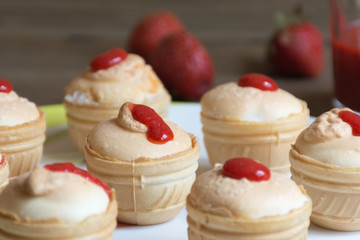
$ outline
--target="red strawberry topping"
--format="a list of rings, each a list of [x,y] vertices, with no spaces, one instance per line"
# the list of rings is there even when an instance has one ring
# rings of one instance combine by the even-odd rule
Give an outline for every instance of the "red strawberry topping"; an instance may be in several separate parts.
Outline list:
[[[90,66],[93,71],[97,71],[103,69],[107,69],[125,60],[128,54],[127,53],[124,49],[118,48],[114,48],[112,49],[99,55],[92,59]]]
[[[231,178],[238,179],[246,178],[251,181],[265,181],[270,179],[271,174],[269,169],[263,165],[249,158],[234,158],[225,162],[223,166],[223,175]]]
[[[9,93],[11,92],[13,88],[12,84],[8,81],[4,79],[0,78],[0,92]]]
[[[66,163],[57,163],[45,165],[44,168],[50,171],[59,172],[67,172],[77,174],[83,177],[87,180],[94,183],[103,188],[106,193],[110,197],[111,192],[111,188],[104,184],[100,179],[93,177],[90,173],[85,170],[81,169],[77,167],[73,164],[69,162],[64,162]]]
[[[253,73],[254,74],[248,74],[244,75],[239,79],[238,84],[239,86],[246,87],[252,87],[257,88],[264,91],[275,91],[279,88],[278,87],[275,81],[266,75]]]
[[[151,108],[147,106],[138,104],[129,103],[128,105],[134,119],[148,127],[147,138],[150,142],[157,144],[163,144],[174,139],[174,135],[171,129],[157,113]]]
[[[0,161],[0,166],[3,166],[5,163],[5,157],[3,154]]]
[[[349,124],[352,128],[352,132],[354,136],[360,136],[360,116],[353,112],[349,111],[340,111],[338,114],[339,117],[345,122]]]

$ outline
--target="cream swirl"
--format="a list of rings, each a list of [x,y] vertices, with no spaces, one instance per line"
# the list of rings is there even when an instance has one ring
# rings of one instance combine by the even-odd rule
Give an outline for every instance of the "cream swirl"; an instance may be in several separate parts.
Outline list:
[[[221,164],[216,164],[213,169],[200,175],[196,180],[192,187],[189,199],[194,206],[206,212],[227,217],[243,217],[255,219],[270,216],[276,216],[286,214],[293,210],[301,208],[308,199],[308,198],[295,183],[284,175],[272,172],[269,181],[250,181],[245,178],[239,179],[235,179],[223,176]]]
[[[127,58],[121,62],[107,69],[92,71],[89,67],[79,76],[72,81],[65,89],[65,100],[74,104],[97,105],[102,105],[121,106],[124,102],[129,101],[139,103],[145,103],[160,99],[168,94],[161,82],[153,71],[151,66],[147,65],[143,59],[139,56],[134,54],[128,54]]]
[[[124,104],[122,108],[120,109],[118,117],[107,121],[104,121],[95,126],[88,136],[87,141],[92,149],[103,156],[118,160],[132,161],[142,157],[149,158],[158,158],[188,150],[192,147],[191,136],[176,124],[171,122],[164,118],[164,122],[170,127],[174,135],[174,139],[163,144],[154,144],[147,139],[147,127],[133,118],[127,104]]]
[[[302,112],[304,107],[301,100],[298,99],[289,93],[281,89],[277,89],[276,91],[263,91],[259,89],[251,87],[241,87],[234,82],[224,84],[220,85],[211,90],[204,95],[201,100],[202,113],[206,116],[218,119],[231,120],[252,121],[256,122],[277,120],[278,119],[287,117],[292,114],[296,114]]]
[[[42,220],[57,219],[64,222],[79,222],[90,216],[105,212],[109,203],[109,197],[101,187],[91,182],[86,180],[81,176],[72,173],[58,172],[54,172],[41,168],[35,170],[29,174],[25,174],[11,180],[9,184],[0,196],[0,211],[9,213],[33,220]]]
[[[39,111],[34,103],[29,101],[25,98],[19,97],[16,92],[12,91],[9,93],[0,92],[0,126],[13,126],[18,125],[36,120],[40,117]]]
[[[134,131],[144,133],[148,131],[148,127],[143,124],[139,122],[134,119],[132,114],[129,108],[129,104],[128,102],[126,103],[121,106],[117,119],[117,123],[122,127],[131,131]]]
[[[344,108],[336,108],[321,115],[306,129],[299,135],[293,147],[301,154],[326,164],[336,166],[350,168],[356,168],[360,167],[360,137],[352,135],[352,127],[338,116],[339,111],[351,111],[350,109]]]
[[[319,116],[304,132],[304,140],[311,142],[318,142],[329,141],[337,138],[348,137],[352,135],[352,129],[350,125],[343,121],[337,114],[341,111],[352,111],[347,108],[335,108]]]

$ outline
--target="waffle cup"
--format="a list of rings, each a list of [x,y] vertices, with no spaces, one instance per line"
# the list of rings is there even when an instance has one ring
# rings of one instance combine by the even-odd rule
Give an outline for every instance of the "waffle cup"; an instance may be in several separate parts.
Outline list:
[[[268,167],[273,171],[283,173],[289,173],[290,165],[288,155],[291,144],[294,143],[298,135],[307,125],[309,121],[309,110],[304,102],[302,102],[303,107],[303,111],[297,114],[293,114],[286,118],[279,119],[274,121],[257,122],[243,121],[234,121],[212,118],[201,114],[201,120],[203,125],[204,141],[211,165],[213,166],[217,163],[223,163],[227,160],[236,157],[248,157],[256,160]]]
[[[27,218],[23,218],[16,214],[10,213],[0,209],[0,239],[5,240],[32,240],[36,239],[47,240],[60,239],[73,240],[96,239],[101,239],[108,240],[112,239],[113,232],[116,227],[116,212],[117,204],[114,192],[112,192],[109,205],[107,209],[104,213],[98,215],[94,215],[87,218],[80,222],[74,223],[65,223],[58,219],[31,220]]]
[[[116,106],[94,105],[85,105],[75,104],[64,100],[64,104],[67,114],[67,120],[69,136],[77,148],[81,151],[84,149],[85,139],[92,129],[96,125],[100,122],[116,117],[118,114],[120,107]],[[164,97],[155,102],[148,105],[153,108],[160,116],[165,117],[167,116],[170,103],[170,95],[166,94],[165,93]]]
[[[44,113],[39,110],[40,116],[38,119],[30,122],[19,125],[13,126],[0,126],[0,153],[6,155],[6,159],[9,165],[10,171],[9,177],[17,176],[30,171],[36,168],[42,156],[43,148],[43,144],[45,140],[45,135],[46,123]]]
[[[311,211],[311,201],[307,201],[301,208],[292,211],[285,215],[257,218],[259,219],[254,219],[242,217],[226,217],[202,211],[191,204],[191,201],[188,200],[186,204],[188,215],[187,219],[188,225],[188,234],[189,240],[215,240],[219,239],[226,240],[280,240],[305,240],[307,237],[308,227],[310,223],[309,218]],[[300,187],[304,193],[306,192]]]
[[[360,168],[345,168],[327,165],[312,158],[299,154],[293,145],[290,153],[291,171],[293,180],[298,184],[302,184],[313,201],[313,211],[311,217],[312,222],[322,227],[335,230],[344,231],[356,231],[360,230]]]
[[[104,157],[93,151],[87,141],[85,147],[85,157],[87,164],[87,168],[91,174],[100,179],[109,186],[115,189],[118,201],[118,215],[117,219],[121,222],[130,224],[147,225],[165,222],[175,217],[184,206],[186,201],[186,197],[189,193],[192,185],[195,179],[195,172],[198,166],[198,161],[200,149],[199,143],[197,137],[191,135],[192,143],[192,148],[188,150],[159,158],[140,158],[133,161],[129,161],[118,159],[111,159]]]

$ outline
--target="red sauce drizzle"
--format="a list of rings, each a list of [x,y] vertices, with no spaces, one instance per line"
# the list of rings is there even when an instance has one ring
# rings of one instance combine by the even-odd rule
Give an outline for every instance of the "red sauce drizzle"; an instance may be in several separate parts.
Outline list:
[[[91,61],[90,66],[93,71],[95,71],[103,69],[107,69],[125,60],[128,54],[127,53],[124,49],[118,48],[114,48],[110,50],[97,56]]]
[[[9,93],[11,92],[13,88],[12,84],[8,81],[4,79],[0,78],[0,92]]]
[[[103,188],[106,193],[109,197],[110,199],[111,192],[111,188],[109,187],[105,184],[99,179],[92,176],[88,171],[81,169],[77,167],[73,164],[69,162],[64,162],[66,163],[57,163],[45,165],[44,168],[51,171],[58,172],[67,172],[77,174],[83,177],[87,180]]]
[[[353,112],[349,111],[340,111],[338,114],[339,117],[345,122],[349,124],[352,128],[352,134],[355,136],[360,136],[360,116]]]
[[[227,161],[226,162],[223,166],[223,175],[231,178],[238,179],[246,178],[251,181],[265,181],[270,179],[271,174],[269,169],[265,166],[249,158],[234,158]]]
[[[157,144],[163,144],[174,139],[174,136],[172,131],[170,128],[158,114],[151,108],[147,106],[138,104],[128,103],[128,106],[131,112],[134,119],[148,127],[147,138],[150,142]]]
[[[265,91],[275,91],[279,88],[278,87],[275,81],[269,77],[265,75],[261,74],[260,74],[253,73],[244,75],[239,79],[238,84],[239,86],[244,87],[252,87]]]
[[[3,154],[2,157],[0,161],[0,166],[6,165],[5,164],[5,157]]]

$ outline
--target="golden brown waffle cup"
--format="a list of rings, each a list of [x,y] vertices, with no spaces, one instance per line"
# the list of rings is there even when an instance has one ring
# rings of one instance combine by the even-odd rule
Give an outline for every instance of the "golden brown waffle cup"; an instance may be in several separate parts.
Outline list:
[[[61,240],[96,240],[101,239],[108,240],[112,239],[113,232],[117,224],[116,220],[117,208],[117,204],[114,193],[112,193],[111,200],[107,209],[104,213],[91,216],[78,223],[65,223],[58,219],[31,220],[27,218],[23,218],[16,214],[7,212],[3,210],[0,210],[0,239],[5,240]]]
[[[306,156],[299,154],[293,145],[290,153],[291,171],[293,180],[297,183],[303,185],[313,202],[313,210],[311,220],[314,223],[325,228],[342,231],[356,231],[360,230],[360,168],[344,168],[328,165]]]
[[[213,166],[217,163],[224,163],[229,159],[237,157],[248,157],[256,160],[267,166],[273,171],[283,173],[289,173],[290,165],[288,155],[291,146],[295,141],[300,132],[308,125],[309,119],[309,110],[305,102],[302,102],[303,110],[300,114],[293,114],[286,118],[279,119],[275,121],[256,122],[242,121],[233,121],[216,119],[201,114],[201,119],[203,127],[204,141],[211,165]]]
[[[99,105],[86,105],[74,104],[64,100],[64,105],[66,110],[67,116],[68,131],[71,139],[77,148],[82,152],[84,148],[85,140],[86,136],[89,134],[93,127],[102,121],[104,121],[115,117],[118,115],[120,107],[109,106]],[[160,116],[165,117],[167,116],[171,100],[170,95],[166,94],[165,93],[164,97],[155,102],[149,103],[149,106],[153,108]]]
[[[30,171],[36,168],[41,159],[43,151],[43,144],[45,140],[46,121],[45,120],[44,113],[39,110],[40,114],[39,119],[26,123],[19,125],[7,127],[8,126],[0,126],[0,153],[5,155],[10,169],[10,177],[17,176]]]
[[[4,165],[0,167],[0,193],[2,192],[9,182],[9,166],[7,162],[6,161]]]
[[[241,217],[225,217],[206,212],[193,206],[190,201],[187,201],[186,206],[188,214],[187,220],[188,224],[188,234],[189,240],[250,240],[248,239],[255,240],[303,240],[307,238],[308,227],[310,223],[309,217],[311,213],[311,201],[305,202],[304,206],[285,215],[277,216],[265,217],[257,219],[253,219]]]
[[[118,221],[125,223],[143,225],[158,224],[169,220],[176,216],[185,205],[186,197],[189,193],[192,185],[195,179],[195,172],[198,166],[198,161],[200,149],[199,143],[197,137],[191,135],[192,143],[192,148],[186,151],[159,158],[142,158],[132,161],[127,161],[119,159],[110,159],[100,155],[92,150],[88,142],[86,142],[85,149],[85,157],[87,165],[87,169],[96,177],[100,179],[110,186],[115,189],[118,201]]]

